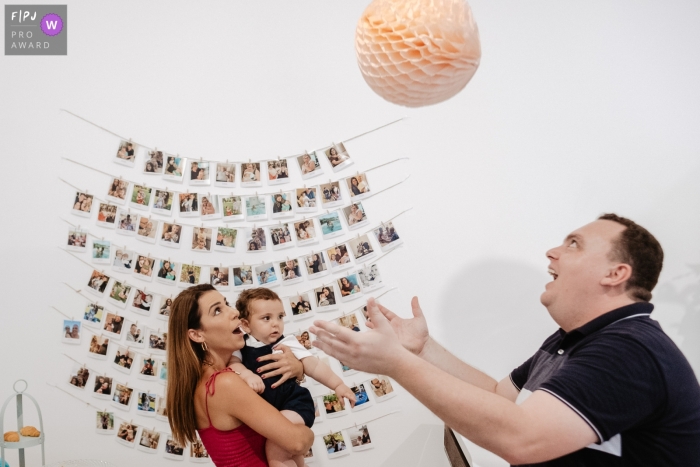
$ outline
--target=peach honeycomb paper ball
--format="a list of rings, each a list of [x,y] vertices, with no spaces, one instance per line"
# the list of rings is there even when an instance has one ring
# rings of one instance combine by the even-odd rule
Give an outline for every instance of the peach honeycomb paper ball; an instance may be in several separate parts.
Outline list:
[[[374,0],[361,15],[356,31],[356,50],[359,67],[365,80],[376,93],[392,103],[410,107],[418,107],[442,102],[455,95],[466,86],[478,68],[481,53],[478,29],[469,6],[464,0]]]

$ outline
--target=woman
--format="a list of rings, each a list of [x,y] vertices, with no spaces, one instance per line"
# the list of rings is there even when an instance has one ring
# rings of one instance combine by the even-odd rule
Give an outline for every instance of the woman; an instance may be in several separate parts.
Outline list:
[[[313,254],[312,257],[312,261],[311,265],[312,273],[314,274],[318,273],[322,271],[321,266],[322,268],[322,262],[321,264],[320,256],[317,254]]]
[[[355,286],[351,283],[347,277],[343,277],[340,281],[341,289],[341,295],[343,296],[347,296],[355,293],[359,291],[359,287]]]
[[[260,171],[255,167],[253,163],[247,163],[246,168],[243,173],[242,178],[242,182],[253,182],[260,181]]]
[[[166,278],[171,268],[170,262],[168,261],[164,261],[163,264],[158,273],[158,277],[161,278]]]
[[[196,429],[211,458],[218,467],[240,466],[257,467],[267,466],[264,451],[266,437],[295,455],[304,455],[312,445],[314,438],[313,431],[302,425],[295,425],[266,402],[237,375],[226,367],[231,354],[244,346],[238,311],[230,307],[224,297],[209,284],[201,284],[185,290],[174,300],[169,325],[168,361],[170,366],[168,373],[167,409],[174,442],[183,445],[197,441]],[[272,360],[267,376],[282,375],[281,383],[293,376],[300,380],[303,375],[303,365],[292,357],[288,348],[281,346],[284,354],[272,354],[260,358]]]
[[[312,172],[315,170],[316,166],[315,162],[312,160],[310,155],[305,153],[302,157],[302,161],[303,161],[301,169],[302,169],[302,174],[304,175]]]
[[[359,182],[357,178],[352,176],[351,181],[351,189],[353,196],[356,196],[362,194],[363,192],[359,187]]]
[[[202,200],[202,215],[210,215],[215,214],[215,209],[213,204],[209,202],[208,198],[205,196]]]
[[[146,162],[145,171],[147,173],[155,173],[154,165],[152,161],[151,162],[150,160]]]

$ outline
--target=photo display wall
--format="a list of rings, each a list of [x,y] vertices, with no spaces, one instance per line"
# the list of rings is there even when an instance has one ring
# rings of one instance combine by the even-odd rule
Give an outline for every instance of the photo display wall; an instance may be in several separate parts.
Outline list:
[[[62,180],[70,189],[66,236],[62,242],[71,258],[84,264],[84,273],[65,282],[84,302],[78,310],[55,310],[63,316],[63,336],[68,362],[65,387],[57,387],[94,408],[95,432],[113,437],[121,445],[176,460],[210,462],[202,442],[179,447],[170,436],[165,399],[167,376],[167,326],[172,301],[183,288],[208,282],[234,303],[240,291],[254,287],[274,287],[285,308],[285,331],[332,368],[355,393],[356,407],[308,376],[302,385],[310,391],[316,405],[315,442],[304,461],[324,465],[332,459],[373,448],[383,435],[371,426],[374,420],[396,413],[395,404],[381,404],[397,395],[396,384],[387,377],[359,372],[311,346],[314,336],[307,329],[316,318],[334,322],[359,333],[367,330],[366,298],[378,298],[394,289],[382,273],[382,262],[403,243],[395,221],[404,211],[384,220],[372,215],[372,199],[406,180],[388,186],[371,171],[406,158],[358,171],[363,156],[349,153],[344,142],[303,154],[270,160],[233,162],[180,157],[121,138],[115,141],[113,153],[96,157],[94,165],[65,159],[95,172],[96,179],[104,179],[104,191],[93,193],[78,186],[78,181]],[[115,164],[128,167],[129,176],[118,176]]]

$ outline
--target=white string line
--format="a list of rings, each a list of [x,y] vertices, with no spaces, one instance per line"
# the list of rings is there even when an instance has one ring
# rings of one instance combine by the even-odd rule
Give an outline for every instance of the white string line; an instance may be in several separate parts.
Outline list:
[[[400,412],[400,410],[396,410],[380,416],[372,419],[361,422],[358,422],[353,425],[335,430],[330,430],[327,434],[325,431],[314,436],[327,436],[328,434],[332,434],[338,432],[342,430],[348,430],[351,428],[357,428],[359,424],[360,426],[365,425],[380,419]]]
[[[390,223],[398,217],[414,208],[411,207],[397,214],[391,218],[385,221],[383,221],[363,233],[359,233],[354,237],[349,237],[345,240],[340,242],[335,242],[330,245],[337,246],[340,244],[346,243],[363,235],[366,235],[373,231]],[[76,256],[70,251],[60,247],[58,248],[70,254],[89,266],[96,270],[100,270],[96,266],[104,266],[108,263],[92,264]],[[196,263],[192,261],[192,266],[209,267],[221,267],[223,263],[216,264]],[[144,256],[150,259],[171,259],[171,257],[165,258],[150,257],[150,253],[144,255],[135,250],[131,250],[129,251],[134,251],[140,256]],[[365,264],[371,261],[375,261],[389,253],[388,252],[378,258],[374,259],[368,259],[359,264]],[[86,229],[85,233],[90,236],[100,239],[104,241],[104,237],[99,237],[93,234],[90,234]],[[200,226],[188,224],[177,224],[181,225],[185,225],[190,227],[201,228]],[[62,218],[60,219],[75,228],[75,225]],[[127,247],[114,244],[115,247],[129,250]],[[269,262],[278,262],[275,260],[270,261],[261,261],[261,265]],[[191,263],[174,261],[183,265]],[[259,227],[255,224],[252,226],[252,230]],[[319,250],[317,253],[328,249],[328,247]],[[251,266],[259,264],[256,262],[254,263],[250,263]],[[251,227],[245,227],[241,226],[241,229],[247,229]],[[76,228],[81,232],[80,225]],[[104,274],[104,269],[99,271]],[[271,224],[275,226],[280,224]],[[206,228],[212,228],[211,226]],[[245,263],[241,264],[245,266]],[[85,246],[87,252],[87,245],[86,247]]]
[[[59,180],[63,182],[74,189],[78,192],[87,194],[91,196],[96,200],[102,203],[111,204],[113,204],[108,200],[104,200],[94,195],[89,193],[88,190],[83,190],[75,186],[63,179],[59,177]]]
[[[111,413],[115,419],[121,420],[133,424],[133,419],[127,419],[118,415],[116,411],[109,412],[107,408],[101,407],[94,405],[89,402],[83,401],[81,398],[57,385],[55,383],[53,384],[47,382],[46,384],[51,387],[53,387],[62,391],[72,397],[76,399],[87,406],[97,410],[97,411]],[[159,433],[169,435],[167,436],[172,436],[171,432],[160,430],[155,430],[155,426],[154,429],[149,431],[155,431]],[[143,423],[136,425],[140,428],[147,428]],[[145,418],[146,417],[137,413],[139,415]],[[136,389],[135,387],[130,389]],[[131,397],[134,397],[133,393]],[[128,385],[125,386],[129,387]],[[115,429],[116,432],[116,426]]]
[[[113,179],[117,179],[126,181],[136,186],[141,186],[161,191],[165,191],[175,193],[190,194],[189,184],[185,191],[181,191],[169,190],[167,186],[165,189],[152,185],[146,184],[143,180],[138,181],[124,178],[120,176],[116,176],[112,174],[66,157],[62,157],[64,160],[108,176]],[[411,160],[407,157],[401,157],[366,170],[361,173],[366,173],[391,164],[405,160]],[[284,190],[281,186],[279,190],[266,192],[261,192],[255,191],[255,196],[262,196],[272,195],[293,190]],[[339,178],[336,182],[347,180],[362,174],[358,171],[355,175]],[[59,178],[60,180],[79,191],[81,190],[69,183]],[[210,187],[223,189],[226,187],[217,187],[214,185]],[[193,190],[191,193],[205,193]],[[365,197],[369,198],[376,193],[373,193]],[[328,183],[334,182],[330,178]],[[317,186],[313,183],[308,186]],[[206,193],[211,196],[211,191]],[[194,188],[202,186],[195,185]],[[249,197],[254,195],[244,195]],[[308,187],[305,183],[304,188]],[[254,187],[246,188],[249,190]],[[234,196],[233,191],[230,195]],[[318,185],[323,184],[319,182]],[[109,201],[104,201],[108,203]]]
[[[75,317],[68,316],[68,315],[57,308],[53,306],[49,306],[53,309],[68,319],[72,321],[77,321],[73,318]]]
[[[81,368],[86,368],[93,372],[95,374],[101,374],[96,370],[86,365],[85,363],[78,360],[72,357],[66,353],[63,353],[63,355],[78,364],[81,365]],[[107,373],[103,373],[104,376]]]
[[[64,109],[59,109],[59,110],[67,113],[119,138],[133,143],[150,150],[154,149],[157,150],[157,148],[152,148],[124,137],[68,110]],[[401,117],[401,118],[385,124],[373,129],[347,139],[340,142],[342,143],[348,142],[401,121],[408,117]],[[262,159],[255,162],[263,162],[274,161],[282,159],[287,159],[300,156],[304,154],[297,154],[293,155],[268,159]],[[243,163],[250,162],[250,158],[248,161],[227,161],[225,162],[238,163]],[[328,148],[331,146],[325,146],[314,151],[320,151]],[[224,162],[224,161],[208,159],[207,162]],[[163,151],[165,153],[171,155],[178,155],[180,154]]]

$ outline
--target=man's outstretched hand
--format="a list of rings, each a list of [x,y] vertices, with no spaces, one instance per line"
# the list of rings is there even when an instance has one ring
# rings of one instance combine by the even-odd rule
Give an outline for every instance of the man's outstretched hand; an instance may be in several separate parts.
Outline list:
[[[413,318],[405,319],[400,317],[382,305],[377,304],[379,309],[389,322],[402,345],[408,350],[417,355],[421,354],[429,337],[429,332],[425,318],[419,304],[418,297],[414,296],[411,303]],[[374,321],[370,318],[366,326],[374,330]]]

